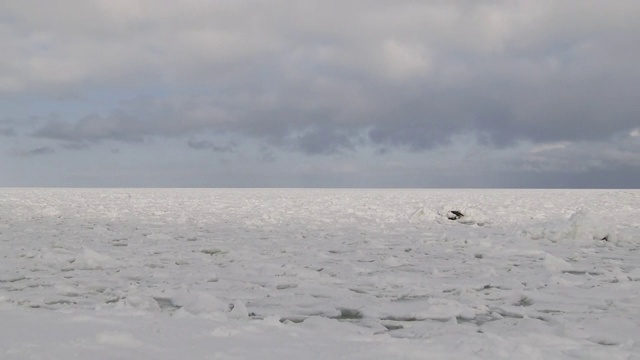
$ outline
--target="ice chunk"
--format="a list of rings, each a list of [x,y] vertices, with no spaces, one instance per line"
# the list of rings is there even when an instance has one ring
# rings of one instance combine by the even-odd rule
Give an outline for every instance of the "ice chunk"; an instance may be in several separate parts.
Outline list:
[[[244,319],[248,318],[248,311],[244,302],[238,300],[233,303],[233,308],[228,315],[232,318],[239,319]]]
[[[103,269],[113,264],[113,259],[107,255],[101,254],[93,250],[85,248],[82,254],[78,255],[73,263],[74,267],[81,270],[94,270]]]
[[[572,265],[566,261],[558,257],[554,256],[550,254],[546,254],[544,261],[544,265],[547,270],[551,272],[564,272],[569,271],[573,269]]]

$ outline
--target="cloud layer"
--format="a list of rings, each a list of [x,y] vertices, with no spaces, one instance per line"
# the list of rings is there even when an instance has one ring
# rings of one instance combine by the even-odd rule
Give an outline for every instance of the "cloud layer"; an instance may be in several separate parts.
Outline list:
[[[640,9],[638,1],[449,1],[445,2],[356,0],[248,1],[168,1],[134,0],[34,2],[6,0],[0,6],[0,102],[34,101],[39,112],[17,111],[0,126],[0,135],[21,142],[11,145],[22,149],[87,149],[103,144],[139,144],[175,138],[193,150],[208,150],[224,156],[239,152],[245,143],[268,152],[296,153],[305,156],[349,156],[372,148],[379,158],[390,152],[425,153],[461,146],[456,139],[469,137],[490,152],[489,159],[503,161],[499,154],[506,149],[519,154],[528,143],[533,152],[512,160],[533,171],[552,171],[556,164],[576,163],[576,172],[594,162],[608,163],[613,156],[622,170],[638,166],[637,132],[640,107],[635,99],[640,91],[640,24],[635,18]],[[21,118],[32,118],[28,126],[19,124]],[[58,104],[55,111],[46,112],[52,102]],[[555,151],[543,150],[556,143]]]

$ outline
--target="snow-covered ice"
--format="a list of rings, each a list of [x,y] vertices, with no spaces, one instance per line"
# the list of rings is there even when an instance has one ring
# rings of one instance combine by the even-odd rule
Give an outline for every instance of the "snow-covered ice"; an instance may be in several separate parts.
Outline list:
[[[0,189],[0,359],[340,359],[422,359],[426,358],[507,359],[640,359],[640,190],[436,190],[204,189]]]

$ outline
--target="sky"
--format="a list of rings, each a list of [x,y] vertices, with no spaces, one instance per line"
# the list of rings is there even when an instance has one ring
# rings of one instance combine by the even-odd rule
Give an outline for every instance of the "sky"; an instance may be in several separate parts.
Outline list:
[[[0,187],[245,187],[638,188],[640,180],[640,50],[639,0],[414,1],[410,0],[60,0],[54,1],[2,0],[0,10]]]

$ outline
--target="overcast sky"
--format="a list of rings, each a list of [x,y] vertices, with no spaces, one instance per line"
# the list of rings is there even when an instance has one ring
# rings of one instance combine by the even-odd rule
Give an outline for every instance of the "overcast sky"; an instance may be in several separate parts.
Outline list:
[[[640,0],[427,1],[423,0],[56,0],[2,0],[0,4],[0,186],[181,187],[551,187],[638,188],[640,180]]]

